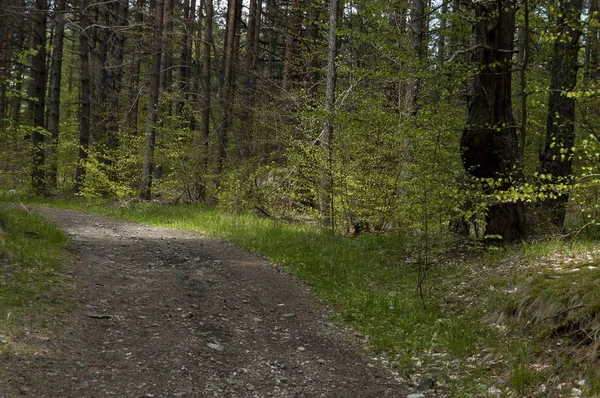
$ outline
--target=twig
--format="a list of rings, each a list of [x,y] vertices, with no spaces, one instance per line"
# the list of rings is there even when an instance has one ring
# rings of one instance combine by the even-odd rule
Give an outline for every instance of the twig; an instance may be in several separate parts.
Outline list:
[[[564,310],[560,312],[557,314],[550,316],[548,316],[540,320],[540,322],[542,322],[546,320],[556,318],[570,311],[586,307],[586,305],[578,305]]]
[[[28,214],[29,215],[31,216],[32,215],[29,209],[24,205],[22,204],[24,203],[20,203],[20,205]]]
[[[89,318],[98,319],[110,319],[114,316],[110,315],[104,314],[89,314],[87,315]]]

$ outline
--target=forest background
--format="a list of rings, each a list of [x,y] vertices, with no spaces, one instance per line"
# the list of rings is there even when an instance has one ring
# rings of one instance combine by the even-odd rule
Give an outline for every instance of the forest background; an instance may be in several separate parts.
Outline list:
[[[374,230],[413,229],[445,232],[451,222],[455,233],[507,243],[538,235],[543,231],[564,232],[565,221],[581,226],[597,220],[598,170],[598,78],[599,25],[595,0],[549,1],[350,1],[346,2],[300,1],[159,1],[57,2],[3,0],[0,49],[0,129],[2,186],[7,189],[28,188],[41,195],[72,191],[88,197],[159,199],[166,202],[203,202],[237,210],[253,209],[270,216],[295,220],[314,219],[346,233]]]
[[[40,196],[72,194],[127,203],[140,199],[169,204],[203,203],[237,213],[251,211],[273,220],[318,225],[339,235],[400,234],[415,250],[420,292],[432,257],[460,245],[492,247],[553,237],[569,240],[585,237],[596,241],[600,206],[600,112],[600,20],[598,0],[428,0],[330,0],[108,0],[0,0],[0,183],[2,191],[28,192]],[[598,342],[597,309],[588,304],[580,315],[586,318],[586,345]],[[564,305],[555,311],[555,331],[567,322],[569,332],[582,324],[565,319],[574,297],[566,295]],[[587,290],[597,282],[596,275],[585,284]]]

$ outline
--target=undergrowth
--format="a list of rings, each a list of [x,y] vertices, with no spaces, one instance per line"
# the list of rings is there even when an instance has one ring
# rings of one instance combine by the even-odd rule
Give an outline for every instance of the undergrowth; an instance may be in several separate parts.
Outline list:
[[[35,311],[40,307],[45,300],[44,294],[54,285],[60,281],[57,271],[66,259],[66,255],[64,250],[65,236],[53,225],[41,217],[31,213],[26,209],[0,202],[0,350],[3,355],[10,355],[12,335],[18,332],[20,325],[20,317],[25,313]]]

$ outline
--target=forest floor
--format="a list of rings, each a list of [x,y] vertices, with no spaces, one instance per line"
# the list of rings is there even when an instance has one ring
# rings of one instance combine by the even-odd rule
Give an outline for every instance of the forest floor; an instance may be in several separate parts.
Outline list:
[[[29,397],[91,398],[98,397],[406,397],[410,390],[405,382],[373,358],[354,334],[330,322],[330,310],[316,298],[307,285],[260,257],[240,250],[226,243],[190,232],[146,226],[69,210],[38,208],[39,212],[62,228],[71,238],[72,261],[60,271],[66,282],[50,293],[56,302],[66,302],[67,311],[49,311],[30,314],[21,333],[12,342],[13,353],[0,361],[0,398]]]

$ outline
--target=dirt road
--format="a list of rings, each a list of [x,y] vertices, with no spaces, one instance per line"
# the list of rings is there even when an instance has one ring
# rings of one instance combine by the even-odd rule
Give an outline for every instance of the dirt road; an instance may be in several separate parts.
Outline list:
[[[57,294],[74,304],[72,310],[46,320],[49,327],[29,330],[20,343],[22,349],[10,358],[0,359],[7,380],[0,381],[0,398],[31,397],[89,398],[103,397],[406,397],[408,390],[370,358],[352,336],[329,322],[327,308],[317,301],[307,286],[258,256],[249,254],[224,243],[188,232],[145,226],[78,212],[54,209],[37,209],[71,236],[75,262],[62,270],[68,281]]]

